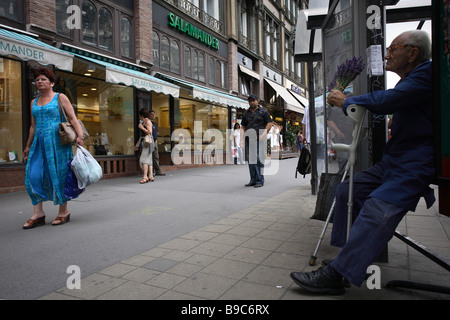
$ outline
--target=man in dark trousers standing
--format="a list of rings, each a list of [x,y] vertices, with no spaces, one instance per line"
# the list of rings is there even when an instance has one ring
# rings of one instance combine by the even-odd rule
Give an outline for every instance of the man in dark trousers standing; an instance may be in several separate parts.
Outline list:
[[[252,93],[248,98],[250,108],[244,112],[241,124],[241,133],[245,132],[241,137],[241,143],[245,140],[245,155],[249,164],[250,182],[244,186],[248,187],[253,186],[257,188],[264,186],[264,175],[262,171],[264,166],[265,155],[267,143],[266,136],[272,125],[272,120],[268,111],[259,105],[259,98]]]
[[[156,123],[154,120],[155,116],[155,112],[154,110],[150,110],[150,119],[152,123],[152,133],[155,145],[155,146],[154,150],[152,154],[153,168],[155,175],[161,176],[165,176],[165,173],[161,171],[159,163],[159,156],[157,140],[158,134],[158,128]]]

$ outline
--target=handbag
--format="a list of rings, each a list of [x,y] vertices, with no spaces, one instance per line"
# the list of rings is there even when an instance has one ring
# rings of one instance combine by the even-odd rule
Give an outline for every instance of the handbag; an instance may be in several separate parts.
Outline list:
[[[146,136],[145,134],[144,141],[144,147],[148,147],[151,146],[152,142],[153,144],[153,136],[151,134],[147,134]]]
[[[59,93],[57,97],[60,114],[61,119],[63,114],[64,116],[65,122],[62,121],[59,125],[59,130],[58,128],[60,139],[60,141],[62,145],[73,144],[75,144],[77,136],[77,134],[75,130],[71,124],[67,119],[67,117],[63,107],[61,106]],[[89,137],[89,134],[83,123],[79,118],[78,121],[81,127],[83,134],[83,140]]]

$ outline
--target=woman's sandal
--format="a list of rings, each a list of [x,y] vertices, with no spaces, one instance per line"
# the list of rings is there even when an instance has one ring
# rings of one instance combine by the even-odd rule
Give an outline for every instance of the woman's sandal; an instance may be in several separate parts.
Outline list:
[[[45,225],[45,216],[43,216],[37,219],[30,219],[25,223],[29,224],[26,226],[24,224],[23,229],[29,229],[44,225]]]
[[[149,179],[147,178],[143,178],[140,182],[140,184],[144,184],[149,182]]]
[[[57,216],[53,222],[52,223],[53,226],[56,226],[64,224],[68,222],[70,222],[70,212],[68,215],[63,217],[61,216]]]
[[[153,182],[155,180],[153,176],[149,178],[149,181]]]

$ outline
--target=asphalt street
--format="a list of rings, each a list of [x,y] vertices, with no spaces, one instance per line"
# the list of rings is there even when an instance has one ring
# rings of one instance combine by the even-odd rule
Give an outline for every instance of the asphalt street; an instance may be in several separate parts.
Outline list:
[[[277,174],[266,175],[266,182],[263,188],[243,187],[249,180],[248,165],[225,165],[173,171],[162,177],[157,176],[155,182],[140,185],[140,176],[103,180],[88,187],[80,197],[70,202],[71,222],[61,226],[52,226],[51,221],[57,216],[57,207],[49,202],[44,204],[47,225],[24,231],[21,226],[31,217],[33,207],[26,191],[0,195],[0,215],[2,219],[0,226],[0,299],[35,299],[65,285],[68,277],[67,268],[72,265],[80,266],[82,278],[123,260],[228,216],[240,209],[249,207],[263,200],[291,189],[302,184],[310,184],[309,177],[295,177],[295,169],[298,158],[293,158],[279,161],[279,170],[272,170]]]

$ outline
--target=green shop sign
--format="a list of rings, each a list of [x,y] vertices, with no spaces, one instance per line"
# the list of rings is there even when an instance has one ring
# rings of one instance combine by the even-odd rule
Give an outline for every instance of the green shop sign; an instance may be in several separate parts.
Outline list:
[[[187,34],[191,37],[198,40],[213,49],[218,50],[219,48],[219,40],[207,33],[179,17],[172,13],[169,13],[168,18],[168,24],[172,27],[178,30]]]

